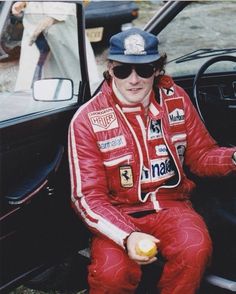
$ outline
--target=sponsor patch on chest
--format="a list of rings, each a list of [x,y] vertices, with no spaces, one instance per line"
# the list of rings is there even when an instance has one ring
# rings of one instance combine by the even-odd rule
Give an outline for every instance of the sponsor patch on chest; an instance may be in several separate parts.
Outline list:
[[[125,166],[121,166],[120,169],[120,176],[121,186],[125,188],[129,188],[133,187],[133,175],[131,166],[127,165]]]
[[[141,182],[143,183],[153,181],[151,182],[156,182],[164,179],[168,179],[169,178],[175,174],[173,166],[173,164],[170,158],[158,158],[160,159],[151,160],[151,165],[150,169],[145,168],[143,167],[141,178]]]
[[[157,139],[162,137],[162,133],[161,129],[160,120],[151,120],[150,122],[150,126],[148,130],[148,140],[152,140]]]
[[[183,165],[184,160],[184,156],[186,148],[186,142],[179,142],[175,145],[176,147],[177,153],[179,157],[181,164]]]
[[[172,87],[168,88],[162,88],[162,89],[166,96],[172,96],[174,93],[174,88]]]
[[[126,146],[126,141],[124,136],[122,135],[120,136],[114,137],[110,139],[102,141],[98,141],[98,146],[101,152],[106,152]]]
[[[100,111],[96,111],[88,113],[88,116],[92,125],[94,132],[96,132],[108,130],[113,129],[118,127],[118,123],[115,112],[114,111],[112,108],[107,108]]]
[[[159,156],[168,156],[168,152],[167,148],[165,144],[163,144],[155,146],[156,155]]]
[[[165,101],[168,111],[168,116],[170,125],[173,125],[184,124],[185,120],[185,116],[183,104],[183,98],[181,97],[177,98],[169,99],[165,100]]]

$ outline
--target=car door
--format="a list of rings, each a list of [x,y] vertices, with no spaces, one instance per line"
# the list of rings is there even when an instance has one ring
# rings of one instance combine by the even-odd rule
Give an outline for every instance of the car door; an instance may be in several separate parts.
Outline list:
[[[1,56],[0,68],[1,72],[0,101],[0,135],[1,189],[0,193],[1,209],[0,223],[1,231],[1,283],[0,287],[1,292],[9,289],[46,268],[61,261],[65,257],[77,252],[87,241],[86,232],[79,220],[70,207],[70,185],[67,156],[67,138],[68,126],[73,115],[80,105],[91,97],[88,79],[85,46],[84,23],[83,10],[80,4],[64,4],[73,5],[70,20],[74,22],[73,31],[73,46],[78,58],[73,61],[79,75],[71,81],[69,73],[61,71],[57,76],[56,72],[47,77],[48,86],[42,83],[40,93],[44,93],[41,101],[35,100],[38,92],[33,93],[32,85],[27,89],[14,89],[17,81],[21,59],[19,45],[23,53],[23,40],[14,40],[13,34],[22,29],[21,22],[17,21],[12,14],[6,16],[1,33],[1,44],[4,52]],[[51,56],[59,49],[60,45],[49,39],[50,31],[59,43],[69,39],[67,35],[57,35],[57,23],[48,28],[47,35]],[[59,94],[52,99],[48,96],[51,86],[50,84],[56,81],[60,84],[64,81],[68,81],[69,85],[63,97]],[[60,65],[71,61],[69,53],[59,57]],[[42,62],[42,57],[39,52],[36,64],[44,69],[47,64]],[[19,85],[20,87],[27,78],[27,67],[25,67]],[[31,63],[35,62],[30,52],[25,61]],[[37,9],[35,14],[38,18],[42,17]],[[71,48],[68,43],[66,48],[70,53]],[[62,17],[66,11],[62,11],[58,18]]]

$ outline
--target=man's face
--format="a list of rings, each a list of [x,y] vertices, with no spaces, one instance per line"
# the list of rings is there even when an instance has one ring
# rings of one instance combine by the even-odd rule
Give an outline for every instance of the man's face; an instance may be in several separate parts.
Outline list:
[[[135,69],[135,65],[132,66],[126,64],[121,63],[113,61],[113,62],[109,64],[108,69],[110,74],[113,78],[116,86],[126,101],[127,104],[133,104],[142,103],[148,94],[151,90],[153,85],[154,77],[158,75],[160,71],[156,71],[153,67],[152,71],[148,66],[152,66],[151,64],[139,65],[137,67],[137,71],[141,73],[148,73],[145,75],[149,77],[143,77],[138,74]],[[129,74],[129,68],[131,67],[130,73],[126,78],[124,73],[122,78],[118,77],[117,76],[115,67],[119,66],[126,66],[126,68],[118,68],[118,70],[121,69],[121,76],[125,71]]]

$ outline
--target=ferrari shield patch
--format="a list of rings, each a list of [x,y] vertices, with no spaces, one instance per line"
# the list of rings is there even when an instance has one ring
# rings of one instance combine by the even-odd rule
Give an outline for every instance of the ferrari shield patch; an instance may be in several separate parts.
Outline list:
[[[127,166],[129,165],[125,166],[121,166],[120,169],[120,176],[121,186],[125,188],[128,188],[133,187],[133,175],[131,166]]]

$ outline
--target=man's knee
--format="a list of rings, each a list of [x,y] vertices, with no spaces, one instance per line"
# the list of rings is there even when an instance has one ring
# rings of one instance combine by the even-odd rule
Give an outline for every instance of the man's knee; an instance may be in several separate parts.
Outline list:
[[[135,289],[137,286],[141,278],[141,270],[139,265],[128,257],[127,253],[121,248],[116,244],[110,240],[101,238],[94,238],[93,241],[91,251],[91,264],[89,267],[89,275],[88,280],[91,287],[103,289],[104,287],[107,289]]]
[[[182,248],[183,254],[183,258],[185,259],[185,263],[192,267],[199,267],[203,269],[206,267],[209,262],[212,254],[212,242],[210,236],[206,227],[205,224],[204,225],[197,227],[198,226],[192,228],[187,231],[188,237],[186,245]]]
[[[183,270],[188,269],[189,273],[191,272],[194,274],[201,276],[204,272],[210,261],[212,253],[212,244],[211,239],[207,231],[199,231],[197,235],[194,233],[191,237],[191,229],[186,235],[186,242],[182,243],[179,247],[174,250],[172,255],[169,260],[171,260],[175,265],[177,271],[179,267],[180,272]]]
[[[208,264],[209,263],[212,251],[212,247],[211,240],[208,233],[200,234],[202,237],[199,239],[190,238],[190,235],[188,235],[188,242],[183,243],[181,247],[180,245],[177,250],[173,250],[169,255],[167,259],[161,279],[158,286],[162,289],[166,289],[162,293],[173,293],[175,288],[176,293],[194,293],[199,286],[201,279]]]
[[[113,289],[112,293],[116,293],[114,290],[115,289],[119,292],[121,289],[132,290],[136,289],[141,279],[141,270],[139,266],[126,266],[122,265],[118,266],[119,265],[112,267],[113,266],[108,267],[104,270],[105,269],[102,270],[91,265],[89,268],[89,278],[88,276],[89,283],[92,287],[99,288],[106,288],[107,290],[111,289],[112,290]]]
[[[207,240],[202,241],[202,243],[197,243],[197,240],[196,243],[198,244],[192,244],[183,248],[181,253],[179,255],[179,261],[189,268],[198,268],[203,271],[208,264],[210,260],[212,252],[212,247],[210,239],[205,239]]]
[[[212,252],[212,243],[207,229],[203,221],[200,217],[197,216],[195,217],[196,223],[187,220],[187,223],[184,219],[181,226],[177,227],[175,231],[172,235],[169,242],[165,241],[165,245],[162,252],[167,261],[169,261],[175,265],[175,267],[182,268],[186,267],[199,269],[204,270],[208,263],[210,259]]]

